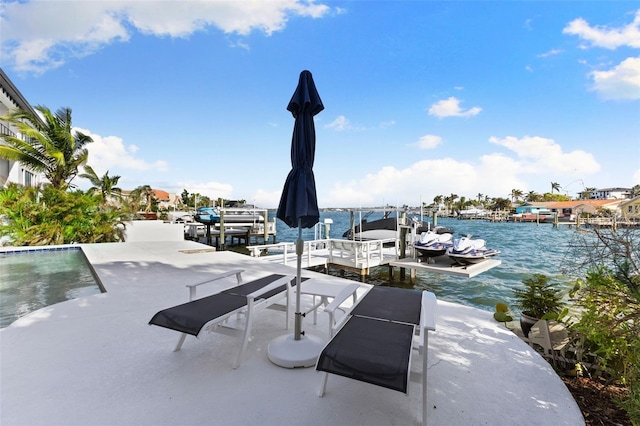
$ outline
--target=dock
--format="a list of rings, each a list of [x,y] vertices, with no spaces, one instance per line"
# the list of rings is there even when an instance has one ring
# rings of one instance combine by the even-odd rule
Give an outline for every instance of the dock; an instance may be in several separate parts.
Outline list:
[[[404,270],[410,270],[411,279],[415,278],[416,271],[419,270],[462,277],[470,278],[487,271],[501,264],[501,260],[491,259],[472,265],[459,265],[445,255],[434,258],[432,262],[418,262],[411,250],[406,257],[402,257],[398,239],[359,241],[339,239],[321,239],[317,240],[303,241],[303,250],[301,258],[302,268],[321,267],[328,273],[330,268],[358,273],[363,281],[374,267],[385,266],[389,267],[390,280],[393,280],[393,267],[401,267],[401,279],[404,275]],[[291,266],[297,266],[296,244],[292,242],[283,243],[247,246],[251,256],[259,258],[264,261]]]
[[[256,242],[261,240],[266,244],[269,239],[275,241],[276,235],[276,222],[275,219],[273,221],[264,223],[223,223],[212,225],[207,225],[197,222],[185,223],[185,238],[191,240],[200,242],[200,239],[204,238],[204,243],[224,250],[228,238],[230,244],[233,245],[235,240],[239,243],[250,244],[252,238]]]
[[[322,266],[327,273],[330,267],[359,273],[363,280],[365,276],[370,274],[371,268],[388,265],[393,261],[398,259],[398,246],[396,238],[381,240],[359,241],[340,239],[324,239],[303,241],[302,267],[306,268]],[[296,244],[292,242],[283,243],[247,246],[251,256],[258,257],[262,260],[283,265],[297,266]]]
[[[412,276],[415,276],[415,271],[419,270],[462,277],[467,278],[471,278],[496,267],[502,264],[501,260],[494,259],[488,259],[475,264],[465,265],[460,265],[455,262],[446,256],[441,256],[434,258],[434,263],[420,262],[413,258],[404,258],[390,262],[390,266],[398,267],[412,270]]]

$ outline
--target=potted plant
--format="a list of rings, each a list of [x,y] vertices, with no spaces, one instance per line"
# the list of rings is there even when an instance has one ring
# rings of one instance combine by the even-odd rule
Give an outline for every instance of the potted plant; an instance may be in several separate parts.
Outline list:
[[[543,274],[534,274],[533,276],[523,279],[524,288],[518,288],[514,289],[514,297],[517,305],[521,311],[520,323],[524,336],[527,337],[532,326],[540,319],[557,319],[564,307],[563,296],[562,291],[554,284],[549,282],[550,278]]]

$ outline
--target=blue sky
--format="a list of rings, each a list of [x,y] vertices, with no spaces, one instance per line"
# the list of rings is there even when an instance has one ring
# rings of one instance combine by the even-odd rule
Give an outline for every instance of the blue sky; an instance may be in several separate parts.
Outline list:
[[[562,193],[574,196],[585,188],[630,187],[640,183],[640,2],[464,1],[79,1],[4,1],[0,6],[1,67],[32,105],[72,108],[75,127],[92,136],[89,163],[100,174],[121,175],[119,186],[128,190],[144,184],[171,192],[198,192],[214,198],[245,199],[261,207],[276,207],[288,172],[293,119],[286,108],[302,70],[310,69],[326,110],[316,116],[317,145],[314,169],[320,207],[349,207],[404,204],[415,206],[441,195],[508,197],[512,190],[551,192],[551,182],[560,183]]]

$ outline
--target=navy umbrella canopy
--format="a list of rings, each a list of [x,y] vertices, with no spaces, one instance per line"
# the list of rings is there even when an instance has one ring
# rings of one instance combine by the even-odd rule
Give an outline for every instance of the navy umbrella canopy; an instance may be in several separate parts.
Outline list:
[[[292,169],[287,176],[276,216],[283,221],[290,227],[312,228],[319,220],[319,214],[314,175],[312,170],[314,162],[316,137],[315,133],[314,116],[325,109],[315,86],[311,72],[305,70],[300,73],[298,85],[287,107],[295,119],[291,148]]]
[[[287,368],[314,366],[324,343],[321,338],[305,334],[302,330],[302,316],[300,299],[302,282],[301,277],[302,254],[304,250],[302,238],[302,228],[312,228],[319,220],[319,213],[313,169],[316,137],[315,133],[314,116],[322,111],[324,107],[316,89],[311,73],[306,70],[301,72],[298,85],[287,108],[295,119],[291,148],[292,169],[286,179],[277,213],[277,217],[283,221],[290,227],[298,227],[298,238],[296,242],[297,263],[295,329],[293,336],[287,335],[276,338],[267,347],[268,358],[275,364]]]

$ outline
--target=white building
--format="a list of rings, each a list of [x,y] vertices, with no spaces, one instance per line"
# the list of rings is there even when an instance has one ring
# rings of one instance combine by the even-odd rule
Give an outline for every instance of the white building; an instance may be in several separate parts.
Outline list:
[[[631,194],[631,188],[605,188],[603,189],[598,189],[589,191],[589,198],[597,200],[620,199],[626,199],[630,198]]]
[[[31,170],[19,163],[0,158],[0,186],[5,187],[11,182],[26,186],[36,186],[45,181],[43,176]],[[11,110],[17,108],[32,112],[36,117],[37,115],[31,106],[0,67],[0,116],[4,116]],[[16,128],[5,121],[0,120],[0,134],[21,137]]]

